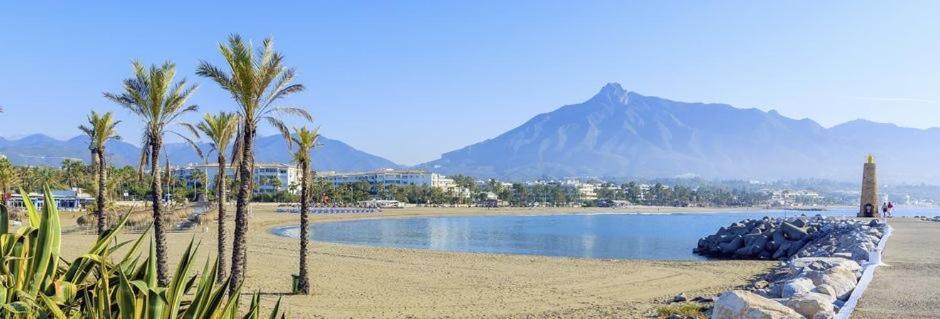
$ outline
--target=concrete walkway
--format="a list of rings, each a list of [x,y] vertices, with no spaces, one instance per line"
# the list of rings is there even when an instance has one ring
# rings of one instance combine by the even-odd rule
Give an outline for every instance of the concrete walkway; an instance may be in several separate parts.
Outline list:
[[[859,302],[852,318],[940,318],[940,223],[898,218],[888,222],[895,229],[885,248],[883,259],[884,265],[876,269],[873,280]]]

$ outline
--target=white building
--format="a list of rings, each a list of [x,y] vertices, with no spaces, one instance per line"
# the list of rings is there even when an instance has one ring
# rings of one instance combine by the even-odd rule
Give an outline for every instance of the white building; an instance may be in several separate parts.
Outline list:
[[[89,195],[84,193],[77,189],[70,190],[52,190],[51,194],[55,202],[57,208],[61,211],[79,211],[87,205],[94,202],[95,199]],[[45,203],[43,194],[37,193],[29,193],[28,198],[36,208],[42,208]],[[18,193],[13,193],[10,197],[9,202],[11,207],[20,208],[24,208],[25,204],[22,195]]]
[[[596,190],[599,186],[593,183],[584,182],[574,179],[568,179],[561,182],[561,185],[574,188],[576,190],[580,200],[596,200],[597,198]]]
[[[299,187],[290,187],[293,185],[299,185],[301,178],[301,171],[295,166],[287,164],[267,163],[256,163],[254,169],[253,177],[254,183],[253,192],[257,194],[264,193],[275,193],[283,191],[289,191],[295,194],[299,194]],[[218,174],[218,164],[191,164],[185,167],[175,168],[172,172],[173,176],[183,180],[188,186],[193,187],[204,182],[193,179],[193,174],[198,171],[205,173],[208,178],[208,184],[210,187],[215,184],[215,179]],[[228,181],[233,180],[235,173],[235,168],[227,166],[225,175]]]
[[[579,183],[576,187],[581,200],[596,200],[597,198],[596,189],[596,185],[588,183]]]
[[[406,170],[384,169],[368,172],[341,173],[333,172],[322,172],[318,173],[318,177],[324,178],[329,182],[336,186],[347,184],[353,184],[364,181],[368,183],[374,189],[378,186],[406,186],[411,185],[420,186],[439,187],[446,191],[456,191],[456,183],[451,179],[439,174],[418,170]]]

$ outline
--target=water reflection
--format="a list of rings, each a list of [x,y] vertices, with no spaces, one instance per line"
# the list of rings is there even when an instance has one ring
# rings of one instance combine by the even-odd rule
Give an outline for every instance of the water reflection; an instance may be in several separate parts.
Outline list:
[[[760,218],[767,215],[780,216],[800,214],[791,212],[767,212],[720,212],[704,214],[682,214],[660,215],[625,214],[552,215],[546,216],[489,216],[362,220],[313,224],[313,240],[339,243],[469,252],[519,254],[609,259],[694,260],[702,258],[691,253],[700,237],[713,233],[720,227],[745,218]],[[938,215],[938,209],[897,210],[898,215]],[[840,216],[853,216],[851,209],[822,212],[823,215]],[[280,235],[297,237],[297,227],[277,230]]]

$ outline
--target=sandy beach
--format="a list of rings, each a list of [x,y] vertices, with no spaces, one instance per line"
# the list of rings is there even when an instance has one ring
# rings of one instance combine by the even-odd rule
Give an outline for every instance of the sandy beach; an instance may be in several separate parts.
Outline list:
[[[356,246],[314,242],[310,259],[313,295],[308,296],[290,296],[290,275],[297,271],[297,240],[270,234],[272,228],[299,223],[297,214],[274,213],[275,205],[255,204],[250,224],[247,280],[244,293],[260,291],[267,307],[283,296],[288,316],[294,318],[504,318],[535,317],[541,318],[648,317],[677,293],[684,292],[690,296],[710,295],[747,283],[748,279],[768,269],[774,262],[744,261],[620,261],[531,256],[499,255]],[[613,212],[609,209],[541,208],[537,209],[424,208],[406,208],[369,215],[312,215],[313,223],[360,218],[402,218],[420,216],[458,215],[538,214]],[[173,264],[192,237],[202,242],[200,253],[203,260],[215,255],[215,223],[187,232],[174,232],[167,237]],[[74,258],[86,250],[95,236],[75,231],[75,219],[64,213],[62,250],[65,258]],[[686,208],[631,208],[616,211],[644,212],[711,211],[716,209]],[[122,240],[136,238],[136,234],[124,234]]]
[[[888,221],[894,228],[894,233],[889,239],[883,255],[883,265],[875,270],[874,278],[862,297],[852,317],[860,319],[893,318],[940,318],[940,306],[936,303],[940,295],[940,278],[937,274],[940,266],[940,223],[920,221],[912,218],[899,218]]]

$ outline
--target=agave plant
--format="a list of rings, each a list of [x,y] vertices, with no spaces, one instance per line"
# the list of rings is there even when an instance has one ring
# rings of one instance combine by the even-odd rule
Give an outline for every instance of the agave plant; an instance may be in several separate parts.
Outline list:
[[[117,237],[127,220],[127,215],[114,227],[102,234],[85,254],[71,262],[60,261],[61,226],[54,199],[47,186],[44,193],[44,205],[40,211],[29,201],[24,201],[28,223],[11,232],[8,212],[5,206],[0,205],[0,318],[94,318],[101,319],[160,318],[237,318],[261,318],[259,294],[255,294],[246,312],[240,313],[238,309],[240,294],[225,295],[229,284],[215,285],[217,273],[216,264],[207,260],[199,275],[190,274],[199,245],[191,241],[181,258],[175,275],[166,287],[158,285],[155,247],[148,230],[134,241],[117,242]],[[111,253],[129,244],[129,250],[118,260],[112,258]],[[149,239],[149,251],[142,260],[141,250],[145,239]],[[279,300],[268,317],[276,318],[280,312]]]

